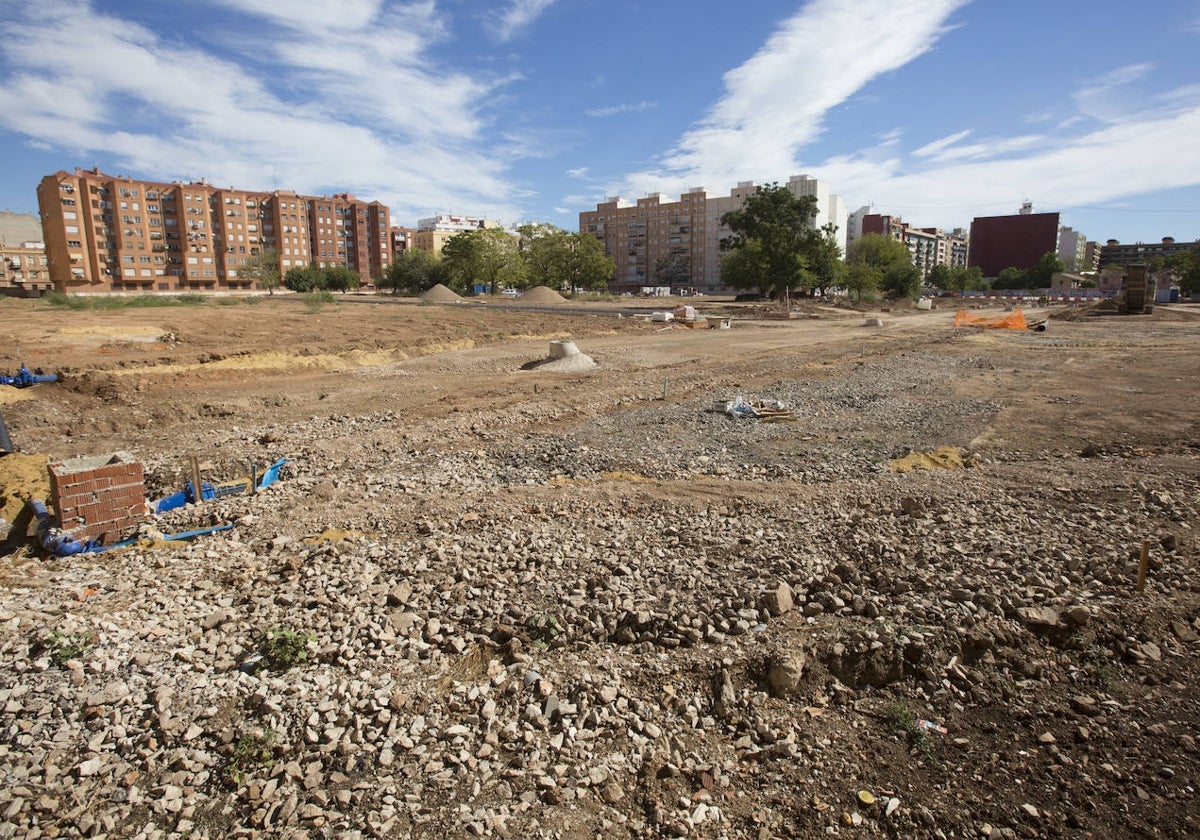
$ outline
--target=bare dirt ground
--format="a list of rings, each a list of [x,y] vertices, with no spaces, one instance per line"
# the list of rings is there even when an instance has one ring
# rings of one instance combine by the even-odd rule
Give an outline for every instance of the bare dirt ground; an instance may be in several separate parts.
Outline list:
[[[59,458],[127,450],[145,461],[150,495],[179,487],[191,455],[212,475],[233,474],[247,461],[287,456],[297,464],[291,478],[310,491],[256,514],[263,533],[300,535],[325,527],[417,538],[472,513],[505,521],[578,519],[580,540],[604,546],[604,526],[702,515],[788,517],[861,532],[810,550],[790,531],[787,559],[763,549],[762,562],[791,582],[798,603],[759,634],[777,650],[806,650],[806,676],[792,701],[766,689],[769,655],[720,647],[737,630],[700,630],[694,645],[665,631],[598,626],[590,642],[564,638],[550,653],[632,658],[627,679],[649,697],[662,690],[661,657],[679,656],[674,682],[708,696],[713,673],[726,674],[754,709],[739,716],[713,701],[714,730],[671,741],[615,794],[590,801],[541,797],[528,836],[931,837],[1190,837],[1200,832],[1200,756],[1193,736],[1200,723],[1200,589],[1194,531],[1200,506],[1200,310],[1179,306],[1136,317],[1096,317],[1070,308],[1026,311],[1031,322],[1049,317],[1045,333],[954,329],[952,308],[879,313],[808,305],[792,320],[753,318],[749,308],[702,300],[714,323],[732,317],[731,329],[689,330],[622,314],[612,305],[525,307],[497,302],[434,306],[387,298],[338,302],[312,311],[295,299],[245,304],[95,312],[63,311],[33,302],[0,300],[0,373],[25,365],[62,375],[59,383],[0,391],[0,411],[19,453]],[[437,495],[379,483],[360,468],[373,458],[403,458],[433,470],[487,462],[506,482]],[[877,662],[862,628],[883,616],[962,639],[936,663],[905,659],[892,671]],[[793,423],[742,425],[714,409],[735,396],[802,398],[815,395]],[[594,371],[555,375],[522,369],[568,338],[599,364]],[[945,445],[965,454],[967,469],[890,473],[886,462]],[[28,548],[5,576],[5,608],[14,614],[39,561]],[[897,707],[933,715],[948,731],[913,730],[908,720],[879,721]],[[676,765],[689,746],[727,757],[693,773]],[[719,822],[694,816],[698,789],[711,790],[724,809]],[[811,726],[813,746],[787,750],[778,730]],[[1150,586],[1135,590],[1137,559],[1143,542],[1150,546]],[[396,817],[374,836],[426,835]],[[827,565],[806,577],[800,556],[819,553]],[[723,585],[715,579],[685,578],[688,591]],[[675,548],[700,549],[672,528]],[[506,639],[503,622],[478,633]],[[883,317],[884,327],[865,327],[866,314]],[[1055,605],[1052,620],[1028,611]],[[865,646],[852,662],[850,638]]]

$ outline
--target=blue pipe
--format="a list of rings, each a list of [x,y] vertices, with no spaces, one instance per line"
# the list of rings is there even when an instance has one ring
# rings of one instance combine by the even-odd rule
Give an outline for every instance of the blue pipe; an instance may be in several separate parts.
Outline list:
[[[188,481],[185,485],[184,489],[161,499],[154,506],[154,513],[159,514],[180,508],[189,503],[196,503],[196,498],[192,482]],[[209,500],[245,490],[245,485],[237,485],[226,488],[217,488],[206,482],[202,482],[201,489],[201,500]],[[276,482],[283,467],[289,459],[281,458],[265,470],[259,480],[256,489],[261,490]]]
[[[20,388],[27,387],[34,384],[41,383],[54,382],[58,379],[57,375],[51,374],[35,374],[29,371],[23,363],[16,375],[10,376],[0,374],[0,384],[5,385],[9,385]]]
[[[104,546],[94,540],[82,542],[74,537],[51,526],[51,517],[43,502],[33,499],[28,499],[25,504],[37,519],[37,535],[43,547],[55,557],[64,557],[86,553],[98,553],[109,550],[133,545],[139,541],[140,537],[130,539]],[[163,536],[164,541],[181,541],[208,534],[232,529],[234,524],[225,524]]]
[[[53,527],[48,510],[42,502],[34,499],[28,499],[26,505],[37,520],[37,536],[43,547],[55,557],[64,557],[98,550],[99,544],[94,541],[82,542],[69,534]]]

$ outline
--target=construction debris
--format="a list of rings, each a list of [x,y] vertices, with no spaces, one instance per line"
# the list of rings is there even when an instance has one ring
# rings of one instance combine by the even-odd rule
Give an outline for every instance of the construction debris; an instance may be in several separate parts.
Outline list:
[[[777,400],[767,400],[752,402],[748,402],[739,395],[725,404],[725,413],[734,417],[750,417],[762,420],[766,422],[778,422],[796,419],[793,412],[787,404]]]
[[[1016,309],[1010,313],[1000,316],[988,316],[972,314],[964,310],[958,310],[955,317],[954,327],[967,326],[986,329],[1013,329],[1026,330],[1028,326],[1021,309]]]

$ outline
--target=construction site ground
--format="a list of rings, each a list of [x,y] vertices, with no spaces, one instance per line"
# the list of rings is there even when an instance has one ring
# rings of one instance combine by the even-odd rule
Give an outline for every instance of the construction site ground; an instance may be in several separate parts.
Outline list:
[[[182,487],[193,456],[211,477],[244,475],[246,463],[291,458],[281,483],[307,489],[239,527],[242,542],[387,527],[393,540],[464,527],[463,495],[430,491],[414,475],[405,494],[362,466],[386,455],[443,456],[458,469],[473,457],[511,466],[503,487],[470,489],[470,514],[520,531],[524,519],[614,514],[611,522],[663,520],[679,553],[695,549],[685,524],[700,515],[814,522],[829,504],[828,529],[864,532],[829,549],[780,523],[788,542],[737,561],[770,565],[797,595],[782,611],[760,605],[771,649],[759,657],[733,629],[692,640],[614,618],[611,636],[565,637],[549,654],[650,664],[623,672],[635,711],[662,701],[663,682],[695,683],[697,717],[715,728],[704,736],[630,733],[660,751],[613,793],[590,799],[543,796],[510,817],[510,827],[536,812],[531,836],[603,836],[1190,837],[1199,834],[1200,553],[1195,537],[1200,499],[1200,307],[1168,306],[1142,316],[1094,316],[1081,307],[1026,308],[1026,320],[1048,324],[1043,332],[954,328],[955,305],[941,301],[930,311],[798,303],[791,317],[718,299],[691,299],[712,330],[652,320],[655,300],[528,306],[494,297],[442,306],[387,296],[347,296],[317,307],[288,294],[248,302],[86,312],[0,298],[0,374],[25,365],[61,377],[27,389],[0,387],[0,412],[19,456],[45,460],[124,451],[145,462],[151,498]],[[28,546],[0,561],[6,657],[29,632],[30,599],[71,565]],[[914,588],[928,587],[904,618],[946,643],[921,661],[876,668],[870,644],[853,664],[846,649]],[[597,362],[595,370],[547,374],[531,366],[564,338]],[[0,503],[9,519],[40,478],[0,459]],[[725,415],[722,405],[738,396],[779,402],[792,415],[777,423]],[[803,652],[804,678],[781,694],[768,672],[784,650]],[[697,738],[725,757],[693,775],[675,765]],[[253,821],[252,809],[194,819],[209,831]],[[356,798],[358,829],[382,837],[378,806]],[[747,710],[735,713],[707,680],[726,677]],[[481,817],[441,836],[493,833],[494,824]],[[946,728],[918,731],[895,709],[910,709]],[[1045,576],[1006,578],[996,565],[1006,559]],[[75,833],[48,813],[39,824],[48,837]],[[872,529],[908,534],[909,522],[922,536],[879,543]],[[333,821],[302,824],[300,834],[332,836]],[[491,619],[463,638],[504,637]],[[721,818],[696,816],[697,801],[721,803]],[[777,734],[810,726],[814,747]],[[794,398],[819,388],[820,416]],[[19,668],[3,675],[7,690],[32,677]],[[1004,522],[989,520],[993,492],[1003,499]],[[822,558],[811,575],[788,552]],[[387,831],[425,835],[395,815]],[[571,462],[598,463],[606,460],[583,480]],[[1043,550],[1029,535],[1068,541]],[[591,569],[562,573],[590,586]],[[887,468],[907,455],[911,472]],[[80,600],[62,610],[100,610]],[[17,723],[0,735],[16,744]],[[1141,558],[1149,581],[1137,586]]]

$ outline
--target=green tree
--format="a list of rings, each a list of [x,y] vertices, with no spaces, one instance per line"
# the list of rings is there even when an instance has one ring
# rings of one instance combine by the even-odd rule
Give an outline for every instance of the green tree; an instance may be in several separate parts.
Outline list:
[[[340,291],[344,293],[352,289],[357,289],[361,281],[359,274],[348,267],[342,266],[334,266],[322,270],[322,280],[320,288],[332,291]]]
[[[389,289],[395,294],[415,295],[427,290],[441,281],[441,265],[436,255],[432,252],[419,249],[408,249],[395,258],[386,270],[381,281],[381,287]]]
[[[818,208],[815,196],[795,196],[784,186],[773,183],[760,188],[746,199],[740,208],[725,214],[721,221],[733,232],[728,245],[734,251],[756,245],[758,262],[763,273],[761,286],[780,291],[790,290],[803,285],[809,279],[808,268],[813,245],[817,235],[812,226]]]
[[[820,235],[812,240],[809,261],[809,270],[813,285],[818,294],[824,296],[829,288],[840,286],[845,269],[842,251],[837,236],[838,226],[831,222],[820,228]]]
[[[914,264],[898,264],[890,265],[885,271],[882,282],[882,287],[891,298],[898,299],[906,298],[913,299],[919,297],[922,283],[921,271]]]
[[[449,285],[460,293],[471,293],[477,284],[487,287],[493,294],[499,286],[519,286],[524,282],[525,268],[518,249],[518,238],[498,228],[489,228],[460,233],[449,239],[443,247],[442,258]]]
[[[926,278],[926,282],[932,287],[943,290],[952,289],[953,278],[953,274],[950,266],[938,263],[930,270]]]
[[[1191,295],[1200,291],[1200,241],[1187,251],[1178,252],[1170,256],[1167,260],[1168,267],[1178,275],[1181,294]]]
[[[518,228],[520,254],[525,266],[525,281],[531,286],[559,287],[563,282],[566,256],[570,246],[570,234],[566,231],[549,224],[526,224]]]
[[[241,279],[248,280],[262,289],[268,290],[269,295],[273,295],[273,291],[280,284],[279,259],[279,254],[271,249],[261,253],[252,255],[237,269],[237,276]]]
[[[875,286],[894,297],[914,297],[919,291],[921,278],[919,269],[912,265],[910,252],[903,242],[882,234],[870,233],[855,240],[849,247],[846,260],[848,264],[862,264],[874,270]]]
[[[1064,263],[1055,252],[1048,251],[1041,256],[1038,261],[1028,272],[1029,289],[1050,288],[1053,275],[1064,271]]]
[[[563,283],[570,288],[605,289],[615,274],[615,263],[605,255],[603,244],[594,236],[585,232],[568,234],[562,266]]]
[[[1032,288],[1029,284],[1028,272],[1013,265],[1002,270],[997,277],[993,284],[993,288],[1003,290],[1012,290]]]
[[[879,286],[883,271],[864,262],[851,261],[846,264],[842,281],[845,288],[850,292],[855,294],[857,301],[861,302],[864,296],[871,297]]]
[[[722,283],[737,289],[755,290],[765,296],[770,290],[767,275],[768,268],[762,256],[760,243],[756,240],[747,240],[738,248],[728,251],[720,256],[720,275]]]
[[[323,278],[321,270],[313,267],[294,267],[286,272],[283,282],[285,287],[292,291],[304,293],[323,288]]]

